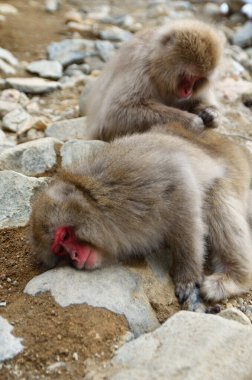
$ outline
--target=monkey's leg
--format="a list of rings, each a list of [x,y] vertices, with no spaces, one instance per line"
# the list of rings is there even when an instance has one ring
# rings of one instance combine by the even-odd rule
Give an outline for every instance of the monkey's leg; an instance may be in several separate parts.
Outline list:
[[[211,192],[208,197],[206,208],[207,223],[209,228],[209,241],[213,255],[212,259],[213,261],[214,273],[204,279],[202,287],[202,293],[206,299],[217,301],[243,292],[249,289],[249,285],[251,285],[252,269],[252,246],[249,226],[247,220],[241,201],[232,195],[220,190],[218,184]]]
[[[186,307],[192,311],[207,311],[200,297],[200,287],[203,277],[204,241],[205,226],[202,219],[201,198],[200,191],[196,183],[194,183],[193,178],[185,175],[185,172],[183,178],[184,183],[180,183],[175,192],[176,199],[173,203],[174,208],[169,210],[169,216],[172,218],[168,236],[168,241],[172,257],[171,275],[175,284],[175,293],[182,307],[186,303]]]

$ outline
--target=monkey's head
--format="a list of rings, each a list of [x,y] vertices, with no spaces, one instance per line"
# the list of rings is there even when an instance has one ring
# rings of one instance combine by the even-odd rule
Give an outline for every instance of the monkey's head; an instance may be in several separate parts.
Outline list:
[[[33,252],[47,267],[53,267],[62,259],[66,260],[79,269],[95,269],[112,262],[113,257],[97,247],[97,242],[103,241],[103,238],[97,229],[96,217],[92,222],[90,216],[90,207],[88,202],[74,185],[58,181],[52,184],[37,199],[33,205],[30,221],[31,231],[31,243]]]
[[[178,99],[187,99],[199,92],[204,87],[208,85],[211,75],[215,70],[219,63],[221,56],[223,41],[223,36],[217,34],[212,27],[202,22],[193,20],[182,21],[174,22],[170,27],[164,26],[158,35],[158,41],[153,51],[153,55],[152,73],[153,77],[157,76],[159,84],[167,87],[168,91],[172,93]]]

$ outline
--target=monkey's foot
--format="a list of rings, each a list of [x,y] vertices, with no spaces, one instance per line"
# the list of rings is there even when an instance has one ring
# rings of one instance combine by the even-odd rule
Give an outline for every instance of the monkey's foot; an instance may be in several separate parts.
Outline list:
[[[219,305],[211,306],[206,306],[203,301],[200,295],[200,287],[198,283],[190,283],[188,284],[179,284],[176,286],[175,293],[178,299],[182,309],[195,312],[205,313],[209,313],[214,314],[219,313],[221,309]]]
[[[217,110],[214,108],[216,107],[207,107],[199,112],[198,115],[203,121],[203,122],[206,127],[215,128],[218,126],[218,115],[219,117]]]

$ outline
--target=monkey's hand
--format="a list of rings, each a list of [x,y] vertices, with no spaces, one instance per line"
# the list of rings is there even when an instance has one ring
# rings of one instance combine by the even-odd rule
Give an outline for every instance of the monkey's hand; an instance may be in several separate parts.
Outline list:
[[[205,126],[206,127],[211,128],[215,128],[219,125],[218,124],[219,115],[217,110],[216,107],[213,106],[209,106],[203,109],[199,110],[198,109],[197,115],[202,119]]]
[[[197,115],[184,111],[183,112],[183,117],[177,119],[176,121],[177,121],[186,129],[194,133],[199,133],[203,131],[205,127],[204,124],[203,119]]]

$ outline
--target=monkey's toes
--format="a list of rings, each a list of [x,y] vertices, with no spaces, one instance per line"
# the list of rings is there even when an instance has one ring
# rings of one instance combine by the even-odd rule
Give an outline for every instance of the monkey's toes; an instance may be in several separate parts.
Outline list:
[[[217,127],[218,121],[218,113],[216,109],[212,107],[208,107],[203,110],[199,112],[198,116],[202,119],[205,126],[208,127],[213,128]]]
[[[193,293],[194,289],[199,289],[199,285],[198,284],[193,282],[188,282],[190,283],[177,283],[176,287],[175,288],[175,294],[180,304],[181,305],[185,304],[184,303],[189,297]]]

